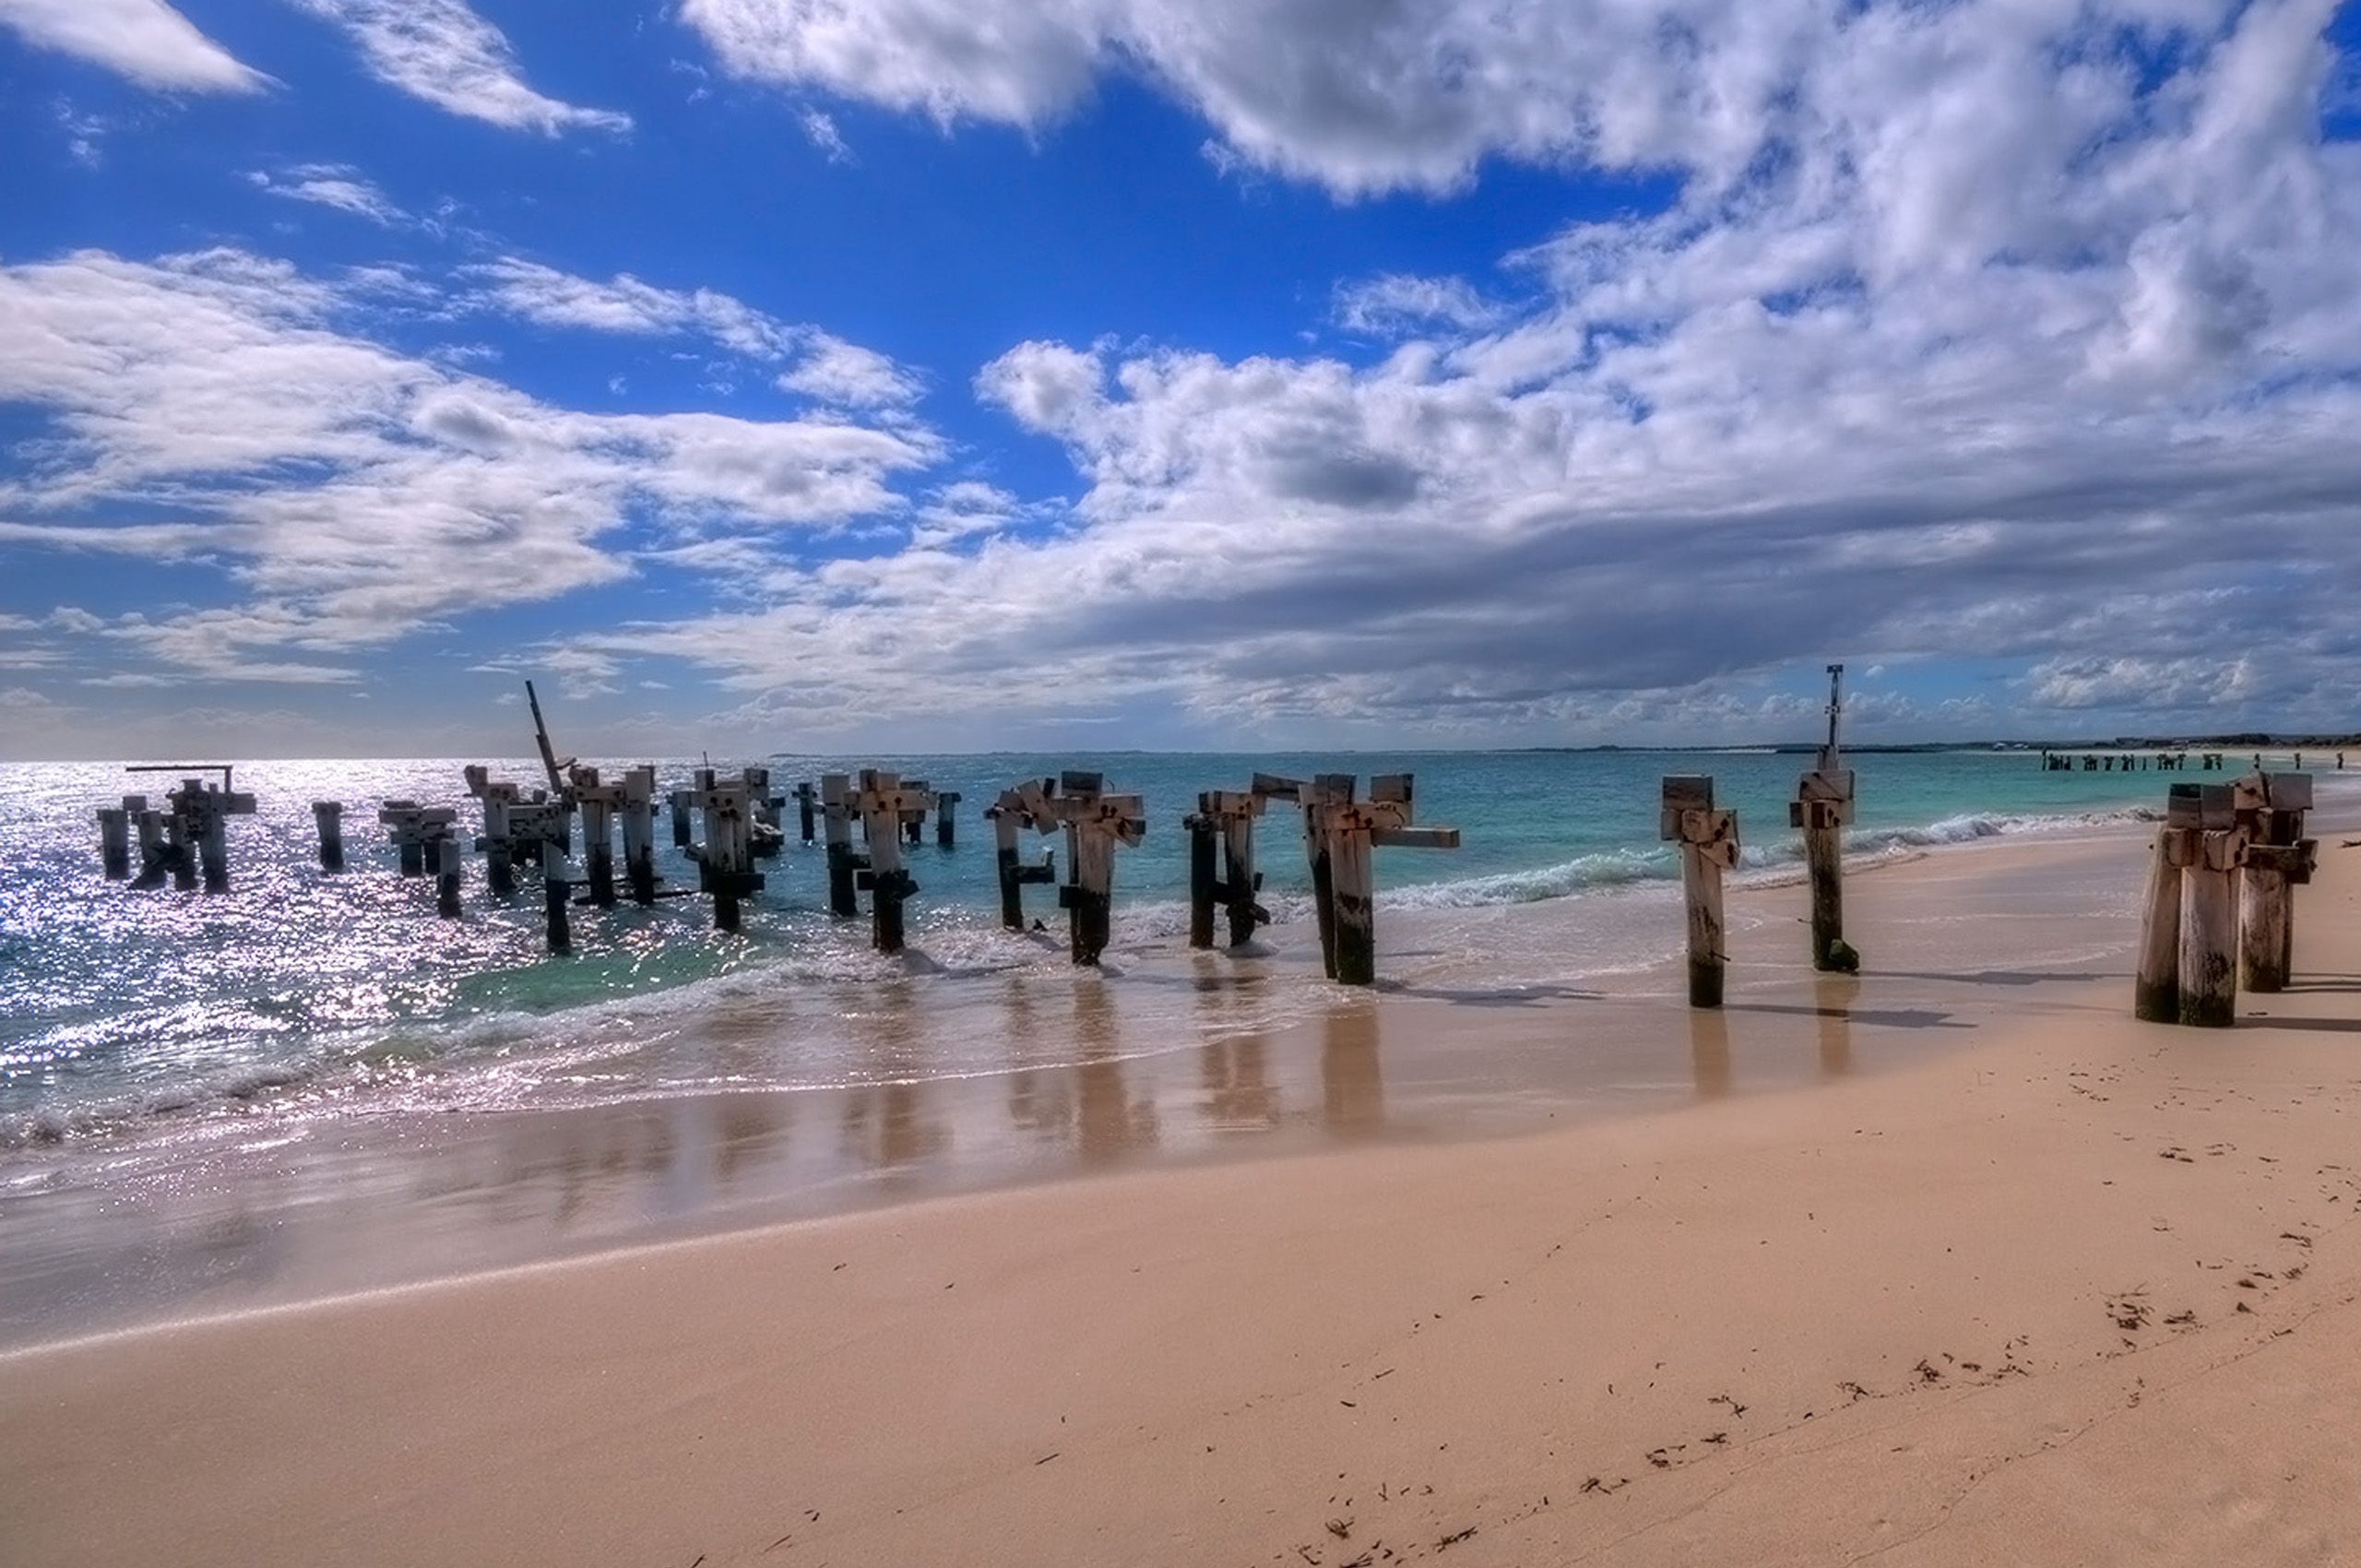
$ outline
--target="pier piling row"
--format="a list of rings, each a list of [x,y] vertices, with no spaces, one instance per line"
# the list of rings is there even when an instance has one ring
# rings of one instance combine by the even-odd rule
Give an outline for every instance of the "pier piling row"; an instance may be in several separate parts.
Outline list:
[[[1726,961],[1724,880],[1726,872],[1737,865],[1740,849],[1736,812],[1714,807],[1714,782],[1710,776],[1667,776],[1662,781],[1660,838],[1679,844],[1686,914],[1689,992],[1691,1007],[1716,1008],[1722,1005]]]
[[[983,814],[992,826],[1003,924],[1006,930],[1026,930],[1022,889],[1026,885],[1049,885],[1056,880],[1054,850],[1046,851],[1040,864],[1023,864],[1018,836],[1025,827],[1045,836],[1061,826],[1047,803],[1054,790],[1055,779],[1025,782],[1003,790]]]
[[[1060,905],[1069,911],[1070,953],[1076,965],[1097,965],[1111,935],[1111,889],[1116,847],[1135,847],[1144,840],[1145,830],[1145,804],[1141,796],[1107,794],[1102,774],[1070,770],[1060,775],[1058,792],[1046,801],[1050,812],[1065,830],[1069,859],[1069,879],[1059,890]]]

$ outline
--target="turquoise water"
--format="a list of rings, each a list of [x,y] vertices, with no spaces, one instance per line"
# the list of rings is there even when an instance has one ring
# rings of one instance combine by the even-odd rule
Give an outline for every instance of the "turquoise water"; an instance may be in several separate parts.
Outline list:
[[[870,763],[961,791],[959,847],[908,851],[920,893],[911,910],[911,955],[888,960],[867,951],[865,924],[829,919],[820,850],[789,840],[737,937],[713,932],[702,900],[575,913],[575,955],[545,956],[537,887],[511,904],[492,900],[471,864],[462,921],[437,920],[429,882],[400,879],[374,826],[375,802],[390,797],[469,807],[457,760],[252,763],[236,776],[259,808],[231,825],[232,886],[224,895],[138,891],[101,879],[94,808],[160,782],[101,764],[0,766],[0,1149],[101,1141],[234,1114],[355,1114],[421,1104],[524,1105],[731,1086],[782,1087],[990,1071],[1021,989],[1071,983],[1058,945],[999,932],[991,835],[979,811],[1009,782],[1082,767],[1147,801],[1149,838],[1118,858],[1115,971],[1181,946],[1187,811],[1202,788],[1243,788],[1252,773],[1413,772],[1420,822],[1461,829],[1459,851],[1380,850],[1380,909],[1419,910],[1447,937],[1452,912],[1593,896],[1669,878],[1674,861],[1655,839],[1658,778],[1669,772],[1710,773],[1739,816],[1749,866],[1769,870],[1797,859],[1784,804],[1808,758],[1794,754],[1522,753],[1340,754],[1093,754],[765,758],[777,787]],[[2167,783],[2197,774],[2047,772],[2026,753],[1858,755],[1859,807],[1850,851],[1871,856],[2136,814],[2161,804]],[[1282,944],[1308,883],[1294,822],[1277,807],[1259,838]],[[1571,980],[1650,955],[1602,938],[1595,951],[1553,951],[1519,981]],[[348,873],[318,871],[311,801],[347,802]],[[892,1014],[925,1007],[933,1030],[924,1061],[897,1046]],[[659,873],[674,887],[695,884],[658,816]],[[1143,985],[1132,1018],[1155,1048],[1157,999]],[[1057,925],[1052,890],[1034,887],[1028,909]],[[529,782],[539,767],[512,760],[494,773]],[[1480,969],[1482,943],[1466,942],[1456,963]],[[667,789],[690,765],[658,765]]]

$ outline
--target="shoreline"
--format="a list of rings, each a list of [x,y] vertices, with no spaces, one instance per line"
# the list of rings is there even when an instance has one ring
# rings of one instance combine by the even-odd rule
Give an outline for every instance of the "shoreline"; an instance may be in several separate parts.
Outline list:
[[[2220,1033],[2138,1025],[2113,975],[2012,986],[1975,1045],[1796,1093],[1744,1095],[1508,1140],[1369,1145],[1296,1158],[1118,1171],[25,1351],[0,1361],[0,1534],[42,1562],[259,1564],[482,1558],[527,1563],[1160,1562],[1393,1561],[1821,1563],[2328,1562],[2361,1531],[2361,1453],[2335,1438],[2361,1416],[2361,1240],[2356,977],[2361,975],[2361,857],[2331,848],[2300,908],[2297,984]]]
[[[1433,943],[1430,911],[1389,911],[1379,922],[1389,977],[1371,996],[1322,983],[1302,929],[1252,956],[1124,953],[1110,976],[1056,976],[1058,1004],[1021,1001],[969,1023],[1050,1042],[1043,1067],[1009,1060],[980,1073],[826,1088],[702,1091],[592,1106],[325,1118],[290,1132],[261,1114],[156,1174],[127,1182],[95,1152],[92,1177],[14,1192],[0,1205],[12,1234],[0,1348],[660,1243],[1138,1169],[1180,1170],[1379,1142],[1402,1146],[1488,1140],[1893,1067],[1987,1031],[2034,1002],[2028,955],[2069,937],[2092,950],[2088,921],[1991,920],[1988,906],[2037,906],[2096,878],[2102,908],[2127,907],[2139,872],[2130,828],[1992,838],[1853,868],[1855,932],[1892,931],[1862,979],[1816,976],[1787,943],[1791,883],[1734,885],[1731,1006],[1717,1017],[1681,1007],[1677,958],[1586,983],[1544,980],[1471,989],[1449,983],[1454,962]],[[1678,909],[1645,892],[1477,911],[1469,941],[1506,923],[1546,950],[1550,921],[1678,920]],[[1964,921],[1986,968],[2011,980],[1951,977]],[[926,1061],[925,1026],[893,1005],[896,1048]],[[1264,1022],[1265,985],[1299,1008],[1276,1025]],[[2128,954],[2128,925],[2095,949]],[[1141,995],[1159,1010],[1145,1026],[1131,1009]]]

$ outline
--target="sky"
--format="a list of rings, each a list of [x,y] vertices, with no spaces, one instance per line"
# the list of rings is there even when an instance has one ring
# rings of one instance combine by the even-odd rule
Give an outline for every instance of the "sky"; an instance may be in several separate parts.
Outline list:
[[[523,679],[539,682],[564,748],[587,754],[1748,743],[1812,736],[1831,660],[1847,663],[1852,735],[1888,742],[2361,726],[2361,14],[2322,0],[0,0],[0,756],[514,754]]]

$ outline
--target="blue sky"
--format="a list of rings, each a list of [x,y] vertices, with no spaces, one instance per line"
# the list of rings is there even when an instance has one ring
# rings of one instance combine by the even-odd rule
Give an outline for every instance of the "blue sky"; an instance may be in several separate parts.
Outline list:
[[[0,754],[467,752],[513,744],[519,676],[542,675],[582,751],[1740,741],[1808,735],[1828,659],[1856,671],[1860,732],[1881,740],[2354,725],[2361,348],[2361,24],[2329,0],[1966,0],[1942,6],[1759,0],[1165,4],[1163,0],[686,0],[670,6],[450,0],[0,0]]]

